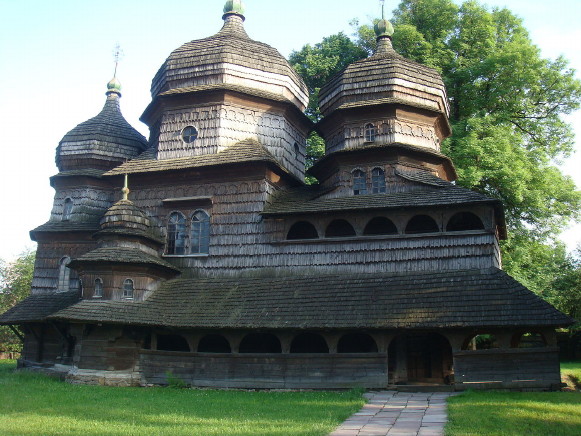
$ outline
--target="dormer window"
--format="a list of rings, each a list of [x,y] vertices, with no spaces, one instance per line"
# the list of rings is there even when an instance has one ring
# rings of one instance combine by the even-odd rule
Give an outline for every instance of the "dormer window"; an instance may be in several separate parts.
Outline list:
[[[73,202],[71,198],[66,198],[64,202],[63,212],[62,217],[62,221],[69,221],[72,213],[73,206]]]
[[[195,127],[191,126],[186,126],[182,131],[182,138],[185,143],[189,144],[194,142],[198,137],[198,131]]]
[[[353,175],[353,194],[358,195],[367,194],[366,173],[361,170],[356,170],[352,173]]]
[[[127,279],[124,281],[123,288],[123,298],[132,299],[134,296],[134,283],[132,279]]]
[[[371,123],[369,123],[365,125],[365,142],[374,142],[376,138],[376,130],[375,126]]]

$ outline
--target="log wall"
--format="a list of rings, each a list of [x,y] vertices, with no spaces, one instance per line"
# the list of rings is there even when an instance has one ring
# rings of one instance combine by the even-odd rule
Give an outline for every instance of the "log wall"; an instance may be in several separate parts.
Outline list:
[[[168,371],[190,385],[227,388],[266,388],[270,389],[319,388],[347,388],[356,387],[375,388],[387,386],[387,355],[378,353],[346,356],[333,355],[291,354],[272,355],[256,354],[220,354],[169,352],[143,350],[140,354],[140,364],[144,383],[167,384],[167,375]]]
[[[560,387],[559,347],[546,347],[544,348],[521,348],[499,349],[464,351],[454,353],[455,381],[457,389],[523,389],[556,388]]]

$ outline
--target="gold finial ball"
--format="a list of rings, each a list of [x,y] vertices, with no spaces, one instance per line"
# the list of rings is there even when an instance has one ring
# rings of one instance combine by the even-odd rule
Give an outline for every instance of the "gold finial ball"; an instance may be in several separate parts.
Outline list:
[[[120,83],[116,77],[115,77],[109,81],[107,85],[107,94],[114,93],[118,93],[116,94],[121,95],[121,89],[122,87]]]

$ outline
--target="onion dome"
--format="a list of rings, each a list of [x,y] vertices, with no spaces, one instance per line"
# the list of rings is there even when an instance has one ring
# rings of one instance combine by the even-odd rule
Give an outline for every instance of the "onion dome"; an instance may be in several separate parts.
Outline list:
[[[113,78],[107,85],[107,99],[101,112],[96,116],[80,124],[66,134],[59,143],[56,155],[56,164],[60,171],[84,169],[111,169],[127,160],[135,157],[148,147],[147,139],[137,131],[126,121],[121,112],[119,102],[121,86],[117,79]]]
[[[451,134],[448,118],[449,114],[449,104],[444,83],[439,73],[434,69],[401,56],[393,49],[391,39],[393,28],[390,22],[382,18],[376,25],[377,45],[375,53],[367,58],[353,63],[323,86],[319,93],[319,106],[324,119],[317,125],[327,142],[327,154],[346,149],[365,147],[373,144],[378,145],[400,144],[431,149],[439,153],[441,141]],[[342,131],[337,130],[340,123]]]
[[[144,231],[148,231],[151,226],[150,220],[141,209],[134,205],[134,203],[126,199],[122,199],[109,208],[101,219],[100,224],[102,230],[115,229],[131,229]]]
[[[224,8],[224,25],[218,33],[210,37],[189,42],[173,51],[158,71],[152,82],[151,92],[153,98],[162,93],[178,89],[185,91],[189,88],[216,85],[235,85],[242,90],[247,89],[249,93],[264,92],[279,95],[292,102],[302,111],[306,108],[308,101],[308,90],[302,79],[283,56],[275,49],[266,44],[252,40],[247,34],[244,28],[244,9],[241,0],[228,0]]]

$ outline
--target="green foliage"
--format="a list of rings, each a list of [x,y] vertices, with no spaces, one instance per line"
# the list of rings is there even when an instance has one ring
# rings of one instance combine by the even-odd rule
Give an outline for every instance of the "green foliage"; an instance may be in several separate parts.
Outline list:
[[[28,296],[30,292],[35,258],[35,251],[26,251],[19,256],[14,262],[6,263],[0,260],[0,313],[3,313]],[[21,351],[21,343],[17,336],[6,326],[0,326],[0,351]]]
[[[6,399],[0,403],[0,433],[4,436],[16,435],[23,436],[45,436],[160,435],[169,436],[212,435],[282,436],[286,435],[317,436],[327,435],[346,418],[361,408],[364,402],[359,391],[339,392],[306,392],[230,391],[154,388],[121,388],[98,386],[73,385],[38,374],[13,371],[14,365],[0,361],[0,398]]]
[[[170,371],[165,372],[166,377],[167,385],[169,388],[178,389],[183,389],[187,387],[188,387],[187,383],[179,377],[175,375]]]
[[[549,242],[572,219],[578,219],[581,196],[570,177],[564,176],[554,163],[572,153],[574,143],[571,127],[560,118],[578,108],[581,101],[581,84],[562,57],[554,61],[541,58],[539,49],[531,41],[520,19],[506,9],[488,10],[474,1],[467,1],[458,7],[450,0],[403,0],[395,13],[394,47],[403,55],[441,70],[450,98],[453,136],[443,144],[443,152],[450,156],[458,169],[458,184],[501,199],[506,207],[508,225],[513,235],[528,235],[532,229],[535,237]]]
[[[470,391],[448,399],[448,423],[446,427],[446,436],[519,436],[523,435],[548,436],[571,436],[578,435],[581,427],[581,396],[575,392],[519,392],[515,393],[503,392]]]

